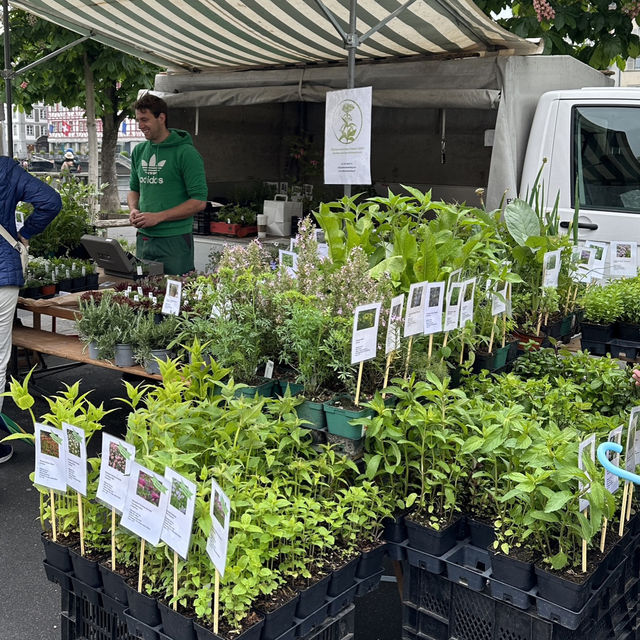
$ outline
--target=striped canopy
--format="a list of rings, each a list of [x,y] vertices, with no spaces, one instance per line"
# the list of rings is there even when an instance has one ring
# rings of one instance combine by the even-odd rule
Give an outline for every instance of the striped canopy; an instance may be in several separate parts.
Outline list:
[[[93,34],[95,40],[166,67],[194,70],[216,69],[263,68],[314,63],[344,62],[347,57],[343,39],[320,5],[320,1],[344,31],[348,32],[350,0],[12,0],[11,5],[25,10],[84,35]],[[399,13],[362,42],[357,51],[358,59],[379,59],[423,55],[439,55],[507,50],[521,54],[535,53],[537,46],[506,31],[486,16],[469,0],[357,0],[357,34],[362,35],[374,28],[393,12],[400,9]]]

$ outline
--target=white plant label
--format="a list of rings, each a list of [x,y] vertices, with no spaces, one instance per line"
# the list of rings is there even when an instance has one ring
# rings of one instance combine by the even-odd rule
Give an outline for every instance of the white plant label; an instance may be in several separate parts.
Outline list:
[[[139,296],[143,296],[144,295],[143,288],[140,286],[137,287],[137,292]]]
[[[381,306],[383,304],[379,302],[366,305],[361,305],[355,308],[352,334],[351,353],[351,363],[356,364],[376,357],[377,347],[377,339]]]
[[[633,433],[633,438],[631,441],[631,448],[633,452],[633,461],[634,467],[630,470],[635,472],[635,469],[640,462],[640,431],[638,428],[638,423],[640,416],[640,406],[631,408],[629,424],[629,431]]]
[[[407,308],[405,314],[404,337],[422,334],[424,330],[424,310],[426,303],[426,291],[428,283],[425,281],[411,284],[408,296]]]
[[[143,274],[143,270],[141,265],[137,265],[136,268],[136,273],[138,276],[142,276]]]
[[[292,251],[286,251],[281,249],[279,252],[279,264],[285,267],[286,272],[291,276],[296,277],[298,265],[298,258],[297,254]]]
[[[182,558],[186,560],[190,544],[196,496],[196,485],[167,466],[165,472],[165,478],[170,486],[170,494],[161,534],[161,539]]]
[[[265,366],[264,377],[268,379],[274,378],[273,377],[274,367],[274,363],[272,360],[268,360]]]
[[[65,492],[67,488],[66,475],[66,454],[64,444],[64,435],[63,430],[47,425],[35,423],[35,484],[58,491]]]
[[[467,280],[462,283],[462,298],[460,308],[460,318],[459,323],[462,328],[469,322],[473,322],[474,306],[474,299],[476,283],[476,278],[474,277]]]
[[[63,423],[64,440],[66,455],[66,471],[67,485],[82,495],[87,496],[87,458],[85,433],[83,429],[64,422]]]
[[[132,465],[131,474],[128,479],[128,488],[120,524],[152,545],[157,546],[160,540],[169,500],[171,485],[164,477],[146,468],[134,461]]]
[[[451,331],[457,329],[459,326],[459,321],[462,292],[462,283],[458,282],[454,282],[449,284],[446,306],[444,329],[445,332]]]
[[[611,244],[610,262],[611,266],[610,272],[611,276],[620,277],[635,277],[637,274],[637,243],[629,241],[613,241]]]
[[[592,269],[590,278],[591,280],[604,278],[607,261],[609,245],[607,242],[591,241],[586,241],[584,245],[586,247],[595,249],[592,265]]]
[[[543,272],[542,287],[558,288],[558,282],[561,266],[561,251],[559,248],[558,250],[546,252],[543,258]]]
[[[618,490],[620,484],[620,480],[619,476],[605,469],[605,481],[604,479],[605,488],[612,494]],[[623,427],[620,426],[610,431],[608,438],[608,442],[614,442],[621,445],[622,441],[622,435]],[[616,467],[619,467],[620,463],[620,453],[615,453],[609,452],[607,455]]]
[[[293,236],[290,240],[289,246],[289,250],[290,252],[294,252],[295,248],[297,247],[298,241],[298,237],[293,238]]]
[[[449,276],[448,281],[448,288],[452,285],[455,283],[460,281],[462,270],[460,267],[459,269],[452,271]],[[448,289],[447,290],[447,295],[448,293]]]
[[[445,293],[445,284],[443,280],[441,282],[428,283],[426,294],[426,300],[424,314],[424,327],[423,332],[427,335],[431,335],[443,331],[443,313]]]
[[[637,430],[638,414],[640,411],[640,407],[635,407],[631,410],[630,414],[625,447],[625,469],[635,474],[636,460],[636,448]]]
[[[180,281],[174,280],[167,280],[166,290],[162,308],[162,313],[166,315],[174,315],[179,316],[181,307],[182,283]]]
[[[496,289],[491,291],[491,296],[492,316],[495,316],[507,312],[508,283],[505,282],[503,288],[498,290],[496,284]]]
[[[578,457],[578,467],[586,473],[584,461],[586,456],[590,459],[595,462],[595,434],[592,434],[579,444]],[[586,498],[580,497],[579,504],[579,509],[581,512],[589,507],[589,500]],[[590,488],[590,482],[584,483],[579,479],[579,493],[588,492]]]
[[[218,484],[213,479],[212,484],[210,508],[210,513],[212,524],[211,530],[207,541],[206,550],[214,565],[221,577],[224,576],[227,554],[229,532],[230,510],[230,500],[222,490]]]
[[[401,339],[401,331],[403,318],[404,300],[404,294],[400,294],[392,299],[388,317],[386,338],[385,345],[385,355],[394,352],[400,347]]]
[[[595,248],[583,246],[579,247],[574,247],[572,253],[573,259],[577,266],[577,270],[574,277],[576,281],[581,282],[588,283],[591,281],[593,274],[593,267],[594,257],[596,252]]]
[[[116,511],[121,512],[124,506],[131,466],[135,456],[135,446],[103,432],[102,437],[101,462],[98,488],[96,494],[96,498]]]

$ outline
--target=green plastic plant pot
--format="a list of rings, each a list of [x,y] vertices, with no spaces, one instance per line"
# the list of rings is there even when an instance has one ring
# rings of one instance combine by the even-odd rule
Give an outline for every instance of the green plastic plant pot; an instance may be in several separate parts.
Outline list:
[[[278,385],[280,395],[285,395],[287,388],[289,388],[289,392],[291,396],[297,395],[303,392],[304,388],[304,385],[283,379],[280,379],[276,381]]]
[[[302,404],[298,405],[296,409],[297,414],[300,419],[308,421],[309,424],[302,425],[310,429],[321,430],[326,429],[327,423],[324,405],[323,403],[313,402],[305,399]]]
[[[326,417],[328,433],[354,440],[360,440],[364,435],[362,426],[350,424],[350,421],[360,418],[373,416],[373,410],[367,408],[359,410],[352,410],[344,409],[331,403],[324,403],[324,408]]]
[[[243,396],[253,398],[257,394],[262,397],[272,397],[273,389],[275,381],[270,379],[269,379],[259,385],[240,388],[235,390],[234,395],[237,397]]]

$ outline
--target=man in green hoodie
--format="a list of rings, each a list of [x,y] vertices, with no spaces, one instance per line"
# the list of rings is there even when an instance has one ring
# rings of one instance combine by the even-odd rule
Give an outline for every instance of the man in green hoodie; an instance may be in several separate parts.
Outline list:
[[[135,104],[136,120],[147,141],[134,147],[131,158],[130,189],[127,200],[130,211],[130,222],[137,228],[136,253],[139,258],[162,262],[166,274],[180,275],[194,269],[194,254],[192,228],[194,215],[205,208],[208,194],[203,159],[194,147],[190,133],[177,129],[169,129],[167,125],[167,106],[164,100],[150,94],[145,94]]]

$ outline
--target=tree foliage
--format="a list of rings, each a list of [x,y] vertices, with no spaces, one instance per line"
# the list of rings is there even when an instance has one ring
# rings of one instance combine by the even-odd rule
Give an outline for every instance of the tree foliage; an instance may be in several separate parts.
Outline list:
[[[515,0],[475,0],[477,5],[489,16],[500,14],[504,9],[511,7],[512,16],[499,18],[497,22],[506,29],[524,38],[541,38],[544,45],[544,54],[563,54],[570,55],[597,69],[605,69],[614,63],[623,70],[627,58],[640,57],[640,38],[632,32],[634,26],[639,24],[640,4],[639,0]]]
[[[101,178],[102,183],[110,183],[102,198],[102,208],[108,210],[119,208],[115,167],[115,154],[118,131],[125,118],[133,115],[132,106],[140,89],[153,87],[154,77],[161,69],[154,65],[92,40],[87,40],[25,73],[14,80],[14,103],[29,113],[32,104],[42,101],[46,104],[60,103],[67,108],[84,107],[86,103],[86,90],[84,80],[84,53],[93,72],[95,87],[96,114],[103,122]],[[26,12],[12,9],[10,13],[10,44],[13,69],[17,70],[53,51],[80,38],[77,34]]]

